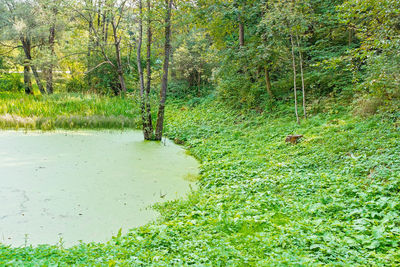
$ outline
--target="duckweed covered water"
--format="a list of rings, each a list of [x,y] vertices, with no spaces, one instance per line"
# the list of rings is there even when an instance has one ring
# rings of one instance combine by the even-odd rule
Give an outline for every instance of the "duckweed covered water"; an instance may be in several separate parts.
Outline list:
[[[183,178],[198,174],[198,164],[195,159],[185,154],[183,149],[169,141],[160,143],[143,141],[142,133],[137,131],[119,131],[34,132],[0,131],[0,243],[16,246],[27,244],[55,244],[61,241],[66,246],[76,244],[81,240],[85,242],[106,242],[122,228],[122,232],[127,232],[130,228],[144,224],[156,218],[157,212],[148,207],[152,204],[184,196],[194,184]]]

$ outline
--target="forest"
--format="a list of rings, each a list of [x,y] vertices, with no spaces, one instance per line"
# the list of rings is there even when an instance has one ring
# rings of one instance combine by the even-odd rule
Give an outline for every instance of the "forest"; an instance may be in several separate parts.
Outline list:
[[[51,0],[0,0],[0,165],[0,265],[9,266],[83,265],[134,266],[321,266],[400,266],[400,2],[396,0]],[[41,239],[34,245],[25,229],[18,232],[26,242],[14,243],[6,228],[28,222],[35,211],[45,219],[47,203],[69,197],[87,199],[99,190],[96,208],[88,209],[87,214],[106,205],[101,201],[121,201],[121,214],[140,215],[121,194],[130,194],[128,182],[139,170],[158,180],[159,185],[148,185],[155,200],[145,205],[158,213],[151,220],[114,229],[113,235],[103,231],[106,240],[87,238],[83,229],[72,245],[62,238],[54,242]],[[80,211],[73,216],[67,205],[57,218],[73,217],[90,228],[100,227],[112,218],[116,224],[124,220],[111,208],[88,218]],[[66,180],[77,181],[69,194],[66,188],[52,189],[64,183],[60,173],[65,173]],[[79,150],[71,160],[75,163],[68,163],[66,155]],[[87,150],[78,142],[89,142]],[[66,230],[80,223],[69,223]],[[175,178],[186,173],[185,180]],[[76,140],[61,139],[70,135]],[[31,183],[40,187],[30,190]],[[102,191],[96,187],[106,184]],[[76,172],[81,164],[87,164]]]

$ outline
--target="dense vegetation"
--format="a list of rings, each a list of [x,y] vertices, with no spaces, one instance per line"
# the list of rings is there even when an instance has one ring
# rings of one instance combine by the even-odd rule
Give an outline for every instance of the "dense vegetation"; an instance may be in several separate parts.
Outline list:
[[[46,97],[38,97],[30,96],[14,93],[0,93],[0,128],[53,130],[57,128],[73,129],[78,128],[137,128],[140,124],[140,118],[137,113],[139,106],[137,101],[125,101],[119,98],[111,98],[94,95],[68,94],[59,94]]]
[[[172,202],[158,207],[162,216],[158,222],[134,229],[127,236],[117,236],[105,244],[82,244],[68,249],[58,246],[25,247],[12,249],[5,247],[0,248],[0,264],[85,264],[151,264],[162,265],[183,264],[242,265],[301,264],[342,264],[383,265],[400,263],[400,223],[399,219],[400,159],[399,122],[390,117],[378,115],[366,119],[349,115],[347,107],[332,104],[327,108],[328,112],[315,114],[300,126],[293,121],[290,106],[279,105],[273,114],[237,111],[208,98],[194,107],[182,102],[169,105],[167,110],[168,136],[180,143],[184,142],[189,151],[202,162],[200,182],[201,188],[186,199]],[[284,139],[286,133],[301,133],[306,137],[297,145],[285,144]]]
[[[193,1],[123,0],[50,1],[46,0],[0,0],[0,129],[15,129],[142,128],[146,140],[160,140],[162,133],[188,149],[201,163],[199,189],[186,198],[156,206],[162,215],[158,221],[132,230],[125,236],[117,235],[104,244],[83,244],[65,249],[62,244],[12,248],[0,245],[0,265],[189,265],[390,265],[400,265],[400,42],[400,3],[396,0],[197,0]],[[285,143],[285,136],[298,133],[304,136],[297,145]],[[164,112],[166,125],[163,130]]]
[[[206,88],[214,88],[221,99],[235,107],[265,109],[266,105],[277,100],[294,101],[293,92],[308,105],[312,99],[327,95],[345,94],[365,102],[374,102],[374,110],[399,98],[400,72],[400,36],[399,3],[395,0],[370,0],[366,1],[346,0],[266,0],[260,1],[248,0],[178,1],[169,9],[170,1],[142,0],[131,1],[93,0],[78,1],[48,0],[18,1],[0,0],[0,58],[0,89],[51,94],[55,92],[93,92],[118,95],[127,92],[141,92],[147,110],[147,94],[153,94],[169,76],[171,93],[178,96],[203,96]]]

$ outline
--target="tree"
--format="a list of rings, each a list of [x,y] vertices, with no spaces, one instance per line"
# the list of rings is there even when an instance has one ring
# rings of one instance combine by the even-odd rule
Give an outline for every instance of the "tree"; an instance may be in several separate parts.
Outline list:
[[[139,0],[139,34],[137,46],[137,62],[139,78],[140,93],[141,103],[141,108],[142,122],[144,138],[146,140],[151,140],[153,137],[153,129],[151,117],[151,111],[149,97],[146,96],[150,93],[150,76],[148,80],[149,91],[145,90],[143,69],[142,66],[142,60],[141,56],[143,37],[143,9],[142,0]],[[150,64],[149,60],[147,64],[148,66],[148,75],[150,75]],[[151,49],[151,42],[149,42],[149,45]],[[149,30],[148,33],[149,35]]]
[[[387,98],[395,97],[400,91],[400,56],[399,52],[400,48],[400,5],[399,1],[393,0],[383,0],[379,1],[371,0],[359,1],[351,0],[347,0],[339,7],[341,22],[345,25],[350,25],[354,34],[354,39],[360,40],[360,46],[352,48],[350,60],[353,62],[353,69],[355,76],[360,72],[365,72],[366,76],[360,79],[358,86],[363,91],[380,97]]]
[[[87,56],[88,60],[86,74],[89,74],[89,84],[92,84],[90,73],[102,66],[106,64],[110,66],[117,75],[119,87],[114,89],[114,93],[117,95],[121,93],[126,94],[127,89],[124,74],[124,66],[121,54],[123,37],[126,33],[122,26],[124,23],[127,7],[127,0],[119,1],[112,0],[103,2],[100,0],[93,2],[93,0],[86,0],[81,8],[75,8],[74,11],[87,23],[88,31],[88,49]],[[103,58],[101,62],[96,62],[95,66],[92,66],[92,55],[96,61],[99,56]],[[109,43],[109,25],[111,25],[112,44]],[[113,57],[109,56],[110,52],[110,44],[114,47]]]
[[[19,41],[24,52],[25,57],[24,64],[24,81],[27,94],[32,92],[30,83],[29,70],[30,68],[34,75],[38,87],[42,95],[46,93],[37,69],[37,63],[32,56],[32,48],[37,46],[40,41],[43,37],[41,29],[43,25],[37,18],[37,10],[31,1],[0,0],[2,14],[1,17],[1,23],[3,30],[2,39],[3,39],[15,42]]]
[[[139,0],[139,34],[137,48],[137,62],[139,75],[139,79],[141,102],[141,109],[142,119],[144,138],[147,140],[153,139],[159,142],[162,138],[164,123],[165,106],[166,102],[169,70],[169,65],[171,46],[171,24],[172,0],[165,0],[164,10],[165,14],[164,21],[164,58],[162,74],[162,79],[160,93],[160,97],[155,131],[153,134],[153,129],[151,117],[150,97],[149,97],[151,86],[151,68],[150,64],[151,54],[151,22],[150,18],[151,10],[151,4],[149,0],[147,0],[147,10],[148,14],[147,25],[147,69],[147,86],[145,89],[144,81],[144,77],[142,65],[141,50],[143,38],[143,5],[141,0]]]
[[[55,49],[57,38],[61,38],[62,29],[65,21],[61,15],[64,13],[65,6],[64,1],[60,0],[36,0],[37,2],[39,17],[40,20],[44,22],[42,27],[45,35],[47,31],[48,36],[43,42],[40,56],[44,59],[41,63],[45,75],[46,85],[46,90],[48,94],[52,94],[54,91],[54,79],[53,74],[55,66],[57,62],[57,57]]]
[[[293,88],[295,107],[296,123],[300,123],[298,112],[297,87],[297,60],[299,60],[301,83],[303,102],[303,112],[305,119],[307,115],[306,111],[305,84],[304,73],[304,66],[303,57],[300,45],[301,45],[301,37],[306,36],[306,32],[308,28],[308,22],[303,10],[305,5],[304,0],[303,2],[292,0],[273,0],[267,8],[267,11],[264,15],[263,25],[268,29],[271,38],[279,39],[278,43],[282,45],[288,42],[284,41],[288,39],[291,53],[291,62],[293,74]],[[296,51],[298,51],[298,59],[296,56]]]
[[[155,140],[161,140],[163,131],[164,123],[165,105],[166,101],[168,82],[169,64],[171,44],[171,22],[172,0],[165,0],[165,30],[164,53],[163,74],[160,93],[160,99],[155,133]]]

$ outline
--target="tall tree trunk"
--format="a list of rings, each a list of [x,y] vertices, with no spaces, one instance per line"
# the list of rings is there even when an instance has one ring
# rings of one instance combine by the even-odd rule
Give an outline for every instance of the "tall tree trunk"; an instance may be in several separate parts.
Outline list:
[[[303,67],[303,58],[302,53],[300,49],[300,43],[298,35],[296,35],[297,44],[299,49],[299,53],[300,67],[301,75],[302,87],[302,91],[303,109],[304,117],[307,118],[306,107],[306,103],[305,86],[304,76]]]
[[[93,35],[92,37],[93,32],[92,27],[93,29],[93,19],[91,14],[89,14],[89,18],[88,27],[89,27],[88,32],[89,36],[88,37],[88,44],[87,50],[88,48],[87,55],[87,78],[88,84],[90,91],[92,88],[92,75],[90,70],[92,69],[92,62],[91,58],[93,39]],[[92,5],[92,1],[90,1],[90,8],[91,9]],[[92,11],[90,10],[89,10],[90,13]]]
[[[97,12],[97,29],[100,29],[101,23],[101,13],[102,1],[100,0],[98,1]]]
[[[106,14],[107,16],[105,8],[102,15],[102,39],[105,43],[106,39],[105,37],[106,35]]]
[[[23,49],[26,57],[29,62],[31,68],[35,78],[35,80],[41,94],[46,94],[46,92],[43,86],[36,68],[37,67],[32,64],[31,63],[32,59],[31,54],[31,45],[30,40],[24,37],[21,37],[20,39],[22,43]]]
[[[264,68],[265,76],[266,86],[267,92],[272,99],[274,98],[274,93],[273,95],[272,89],[270,77],[268,68],[266,67]]]
[[[197,74],[197,94],[199,98],[201,94],[201,73],[198,69]]]
[[[144,138],[146,140],[150,140],[150,138],[152,134],[149,133],[148,122],[146,116],[146,101],[145,92],[144,77],[142,65],[141,51],[143,38],[143,20],[142,15],[143,17],[142,6],[142,0],[139,0],[139,34],[137,46],[137,63],[139,78],[140,91],[141,105],[142,127]]]
[[[123,74],[123,68],[121,58],[120,44],[121,38],[118,37],[117,32],[117,24],[116,26],[115,21],[113,18],[112,23],[113,32],[115,51],[116,55],[117,67],[117,71],[120,84],[121,90],[124,95],[126,94],[126,87],[125,80]]]
[[[32,84],[31,79],[30,72],[30,68],[28,64],[30,63],[26,62],[24,64],[24,82],[25,92],[27,95],[32,94],[33,94]]]
[[[243,47],[245,43],[244,32],[244,25],[241,17],[240,14],[238,18],[239,24],[239,46],[242,47]]]
[[[292,63],[294,79],[294,89],[295,107],[295,111],[297,123],[300,124],[300,122],[298,112],[297,95],[297,88],[296,79],[297,75],[296,70],[296,66],[295,53],[294,48],[295,48],[293,39],[293,35],[291,33],[290,37],[291,43]]]
[[[349,24],[348,33],[348,44],[350,47],[353,41],[353,30],[351,26]]]
[[[100,31],[101,25],[101,19],[102,15],[101,13],[102,5],[102,1],[100,0],[98,0],[97,11],[97,31]],[[100,40],[99,36],[97,36],[95,44],[95,47],[98,47],[99,46],[99,42]]]
[[[157,118],[155,137],[156,140],[161,140],[163,131],[166,96],[167,89],[168,83],[169,59],[170,53],[170,46],[171,24],[171,16],[172,0],[165,0],[166,8],[167,8],[166,12],[165,23],[165,35],[164,54],[163,75],[161,88],[160,93],[160,100],[158,113]]]
[[[148,137],[152,137],[154,131],[153,128],[152,118],[151,111],[150,95],[151,87],[151,52],[152,38],[151,17],[151,1],[147,0],[147,13],[148,11],[147,18],[147,56],[146,63],[147,75],[146,96],[146,112],[147,122],[146,124],[147,130],[150,136]]]
[[[110,13],[106,12],[106,16],[105,19],[106,17],[104,32],[104,40],[103,40],[106,44],[108,41],[108,35],[109,21],[108,14]]]
[[[51,60],[48,67],[47,71],[46,80],[46,89],[48,94],[53,94],[54,89],[53,88],[53,67],[54,67],[53,63],[53,59],[55,55],[55,51],[54,47],[55,41],[55,24],[54,22],[50,28],[49,43],[50,52],[51,56]]]

